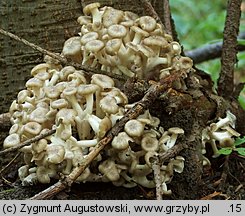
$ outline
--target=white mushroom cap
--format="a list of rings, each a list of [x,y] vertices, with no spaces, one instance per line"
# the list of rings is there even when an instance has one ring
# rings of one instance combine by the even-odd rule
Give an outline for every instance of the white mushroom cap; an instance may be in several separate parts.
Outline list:
[[[58,99],[54,101],[51,102],[50,106],[54,109],[58,109],[67,108],[68,104],[68,103],[65,99],[61,98],[59,99]]]
[[[45,88],[44,86],[44,91],[46,96],[51,99],[56,99],[60,96],[61,92],[59,90],[56,86],[46,86]]]
[[[77,22],[81,25],[86,25],[92,22],[92,18],[89,16],[82,16],[84,15],[80,16],[77,18]]]
[[[85,34],[81,37],[81,44],[84,45],[88,43],[90,41],[98,39],[99,36],[97,32],[89,32]]]
[[[143,150],[147,151],[151,151],[153,152],[158,150],[158,142],[157,138],[150,136],[146,136],[148,135],[144,136],[142,140],[141,141],[141,146]]]
[[[18,170],[18,175],[21,181],[23,181],[26,176],[28,176],[29,172],[28,173],[29,167],[29,165],[25,165],[21,166]]]
[[[36,184],[38,182],[36,173],[32,173],[30,174],[22,180],[22,185],[24,186],[28,186]]]
[[[114,25],[109,26],[108,30],[108,34],[113,38],[124,38],[122,37],[126,36],[127,32],[127,29],[122,25],[118,24],[114,24]]]
[[[63,109],[60,109],[56,116],[56,121],[55,119],[57,126],[60,121],[61,118],[63,120],[61,121],[65,124],[70,124],[74,125],[76,123],[74,123],[75,121],[76,111],[72,109],[65,108],[61,108]]]
[[[231,147],[234,143],[235,142],[233,138],[232,139],[232,134],[227,131],[217,132],[219,131],[215,131],[211,133],[212,138],[216,139],[215,140],[219,141],[219,145],[222,147]]]
[[[57,144],[49,144],[46,149],[47,153],[47,161],[50,163],[57,164],[61,163],[64,159],[65,153],[65,149],[63,145]]]
[[[109,95],[106,96],[100,100],[100,106],[102,110],[106,113],[110,114],[114,114],[118,112],[119,110],[119,105],[118,107],[117,102],[115,98]]]
[[[17,100],[18,104],[23,104],[21,103],[28,102],[33,103],[35,99],[36,98],[32,97],[32,92],[30,90],[24,89],[25,90],[21,90],[18,94],[17,96]]]
[[[80,38],[81,37],[72,37],[65,41],[63,48],[62,53],[65,57],[72,59],[75,62],[80,63],[82,59],[81,45]]]
[[[119,171],[117,167],[116,166],[115,162],[112,160],[108,159],[106,160],[101,163],[100,162],[99,168],[98,166],[100,172],[106,176],[110,181],[116,181],[120,179]]]
[[[92,41],[88,41],[85,45],[85,49],[89,51],[94,53],[98,52],[104,47],[104,43],[100,40],[90,40]]]
[[[37,142],[31,144],[32,151],[36,152],[34,153],[39,153],[45,150],[48,144],[47,140],[46,139],[42,139]]]
[[[128,19],[131,20],[136,20],[139,16],[137,14],[130,11],[124,11],[124,14],[127,21]]]
[[[75,72],[77,70],[72,66],[66,66],[60,70],[60,78],[62,81],[66,81],[69,74],[71,74]]]
[[[180,55],[181,51],[181,47],[179,43],[175,41],[173,41],[172,43],[171,41],[171,45],[170,43],[172,51],[174,55]]]
[[[139,137],[143,135],[144,129],[144,124],[139,121],[135,119],[131,119],[133,120],[130,120],[125,124],[124,129],[129,136],[134,137]]]
[[[49,110],[48,110],[45,108],[41,107],[37,107],[34,111],[33,110],[29,116],[29,121],[32,121],[37,122],[41,124],[47,121],[48,119],[46,118],[46,114],[47,114]]]
[[[149,32],[153,31],[156,27],[156,23],[157,24],[155,19],[149,16],[143,16],[139,18],[139,24],[142,29],[148,32]]]
[[[169,140],[168,140],[166,145],[168,148],[172,148],[175,144],[177,139],[178,134],[184,134],[184,130],[180,128],[176,127],[172,127],[174,128],[169,128],[168,131],[169,134],[170,132],[171,136]]]
[[[180,156],[176,156],[174,160],[173,158],[171,162],[173,165],[173,170],[178,173],[182,173],[184,169],[184,161],[185,161],[184,157]]]
[[[91,83],[96,84],[102,88],[103,89],[107,88],[111,88],[114,87],[114,83],[113,79],[108,76],[101,74],[96,74],[92,75],[91,79]]]
[[[42,63],[37,65],[31,70],[31,75],[34,76],[41,72],[47,72],[50,67],[50,65],[46,63]]]
[[[114,137],[111,144],[113,148],[117,149],[118,150],[124,150],[128,148],[129,146],[129,141],[133,142],[133,139],[130,137],[124,132],[120,132],[117,136]]]
[[[43,88],[43,81],[42,81],[39,79],[34,77],[30,79],[26,82],[25,86],[26,84],[27,89],[29,89],[34,93],[35,97],[39,98],[40,96],[41,98],[41,92],[40,90],[42,86]]]
[[[15,133],[8,135],[5,139],[3,143],[3,147],[6,148],[14,147],[15,146],[19,144],[20,144],[20,138],[19,134]]]
[[[103,12],[102,20],[104,27],[107,28],[112,25],[115,24],[117,24],[123,19],[124,15],[123,11],[115,9],[111,7],[107,7],[104,13]]]
[[[35,122],[29,122],[25,124],[24,127],[24,135],[25,135],[30,138],[35,136],[39,134],[41,132],[42,128],[42,127],[39,123]]]
[[[113,38],[115,39],[108,40],[105,47],[106,52],[111,55],[115,55],[118,51],[120,48],[122,44],[122,40],[117,38]]]
[[[56,170],[44,167],[45,166],[40,166],[36,168],[38,169],[37,170],[36,172],[37,178],[39,182],[45,184],[50,183],[50,178],[54,177],[56,174]]]

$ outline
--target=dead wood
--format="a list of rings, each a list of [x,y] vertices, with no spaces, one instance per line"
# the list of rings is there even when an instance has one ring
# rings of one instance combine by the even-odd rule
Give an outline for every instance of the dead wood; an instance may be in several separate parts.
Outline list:
[[[218,81],[218,93],[225,98],[230,98],[233,92],[234,88],[234,65],[236,64],[237,60],[237,38],[239,30],[241,11],[241,0],[228,0],[227,8],[227,12],[224,31],[223,45],[221,59],[221,70],[220,75]]]
[[[161,177],[160,168],[160,164],[158,156],[156,156],[156,157],[152,163],[152,168],[154,176],[154,178],[156,186],[156,199],[158,200],[162,200],[162,184]]]
[[[215,59],[221,57],[222,49],[223,42],[218,42],[216,43],[204,45],[195,49],[187,51],[185,51],[185,55],[191,58],[195,64],[201,63],[206,61]],[[239,51],[244,51],[245,49],[245,45],[240,45],[238,44],[236,48]],[[238,36],[238,39],[245,39],[245,31]]]
[[[172,27],[173,27],[172,22],[171,13],[169,4],[169,0],[163,0],[164,4],[164,25],[166,29],[166,32],[172,36],[173,36],[173,32]]]

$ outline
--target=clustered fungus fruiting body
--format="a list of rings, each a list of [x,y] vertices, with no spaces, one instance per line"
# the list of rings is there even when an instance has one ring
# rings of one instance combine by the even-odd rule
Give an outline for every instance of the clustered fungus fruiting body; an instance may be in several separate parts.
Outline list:
[[[85,77],[82,71],[77,70],[71,66],[62,67],[47,62],[33,67],[33,77],[27,82],[26,89],[19,92],[16,100],[14,100],[10,108],[12,126],[9,131],[9,135],[4,142],[4,148],[13,147],[24,141],[42,133],[49,129],[56,129],[56,133],[22,148],[25,164],[19,168],[19,176],[24,186],[38,182],[43,183],[49,183],[52,178],[58,178],[60,173],[68,175],[79,163],[97,144],[105,135],[123,116],[132,105],[128,103],[127,98],[123,92],[115,86],[113,79],[108,76],[100,74],[95,74],[89,79]],[[118,186],[132,187],[138,184],[147,187],[154,187],[150,158],[166,151],[175,145],[178,135],[185,132],[180,128],[169,128],[166,132],[159,125],[160,121],[147,110],[136,119],[129,120],[125,125],[123,131],[113,138],[112,142],[93,162],[93,167],[98,167],[94,171],[90,167],[76,180],[81,182],[92,181],[109,181]],[[184,165],[184,157],[178,156],[160,168],[164,193],[171,193],[167,188],[166,183],[170,182],[174,172],[182,172]]]
[[[211,145],[213,152],[213,157],[215,158],[219,156],[220,156],[219,149],[225,147],[233,147],[235,142],[235,137],[239,137],[241,135],[233,128],[235,128],[236,116],[229,111],[226,112],[226,117],[224,118],[219,118],[217,122],[216,123],[212,123],[202,131],[202,135],[203,153],[203,154],[207,153],[205,149],[206,145]],[[204,164],[209,163],[210,163],[206,157],[204,157]]]
[[[89,65],[111,73],[123,75],[130,77],[137,75],[139,78],[143,78],[159,64],[161,67],[160,76],[171,72],[173,68],[192,68],[192,61],[190,58],[181,56],[181,47],[178,42],[173,41],[172,37],[166,33],[163,27],[157,23],[155,19],[149,16],[144,16],[140,17],[132,12],[119,10],[106,6],[100,8],[100,3],[92,3],[83,8],[84,15],[80,16],[77,20],[81,27],[80,36],[75,36],[67,40],[64,45],[62,53],[65,57],[72,59],[75,62],[85,65]]]
[[[82,70],[78,70],[71,66],[62,67],[60,63],[48,56],[44,56],[45,62],[34,67],[31,71],[32,78],[26,82],[26,89],[19,92],[17,98],[10,106],[10,110],[12,126],[3,144],[4,148],[9,148],[45,132],[50,129],[56,129],[56,133],[22,148],[25,164],[19,168],[18,173],[23,185],[29,185],[37,183],[49,183],[52,178],[57,179],[61,174],[68,175],[73,171],[106,134],[124,115],[133,104],[128,104],[127,96],[116,86],[113,79],[108,76],[100,74],[95,74],[91,77],[86,77]],[[134,13],[115,9],[111,7],[100,7],[100,3],[93,3],[86,6],[83,11],[84,15],[79,17],[77,21],[81,26],[81,31],[78,36],[69,38],[65,43],[61,54],[74,62],[129,77],[136,76],[143,78],[159,64],[162,68],[160,78],[174,69],[191,68],[193,63],[189,58],[180,56],[181,48],[179,44],[173,41],[170,35],[166,34],[162,26],[157,23],[152,17],[146,16],[140,17]],[[141,116],[126,123],[123,131],[113,138],[112,143],[102,151],[77,179],[78,182],[95,181],[112,182],[115,186],[133,187],[138,184],[150,188],[155,187],[151,158],[164,153],[175,145],[178,136],[184,133],[183,129],[175,127],[164,130],[160,125],[160,120],[150,114],[148,109]],[[175,172],[182,173],[184,166],[184,157],[178,155],[160,167],[163,194],[171,194],[167,187]]]

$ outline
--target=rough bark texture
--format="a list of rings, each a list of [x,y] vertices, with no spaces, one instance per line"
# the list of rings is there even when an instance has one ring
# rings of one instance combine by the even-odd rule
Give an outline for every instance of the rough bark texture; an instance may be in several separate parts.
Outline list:
[[[237,38],[239,30],[240,19],[241,13],[241,0],[228,0],[227,9],[226,21],[225,23],[223,45],[221,59],[221,71],[220,76],[218,82],[218,89],[219,95],[224,96],[222,97],[228,98],[232,95],[234,88],[234,65],[236,64],[237,60]]]
[[[76,0],[66,1],[56,1],[48,0],[44,1],[40,0],[33,1],[25,0],[21,1],[3,0],[0,3],[0,25],[3,29],[7,30],[36,44],[55,53],[60,51],[65,40],[73,35],[77,32],[76,18],[81,14],[81,7],[80,2]],[[42,61],[42,55],[28,47],[5,36],[0,35],[0,90],[1,94],[0,99],[0,113],[6,112],[11,102],[15,97],[18,91],[24,88],[25,82],[29,77],[31,68]]]

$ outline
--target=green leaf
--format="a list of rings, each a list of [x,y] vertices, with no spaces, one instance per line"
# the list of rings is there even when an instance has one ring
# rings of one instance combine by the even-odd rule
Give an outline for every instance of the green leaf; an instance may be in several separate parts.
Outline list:
[[[230,155],[232,152],[232,148],[228,147],[226,148],[222,148],[218,150],[219,153],[225,155]]]
[[[241,95],[240,95],[238,99],[239,102],[242,108],[245,110],[245,96]]]
[[[245,136],[242,138],[237,138],[235,141],[234,145],[237,146],[242,144],[245,143]]]
[[[245,45],[245,39],[238,39],[238,44],[241,45]]]
[[[238,153],[239,154],[245,156],[245,148],[236,148],[236,150]]]

